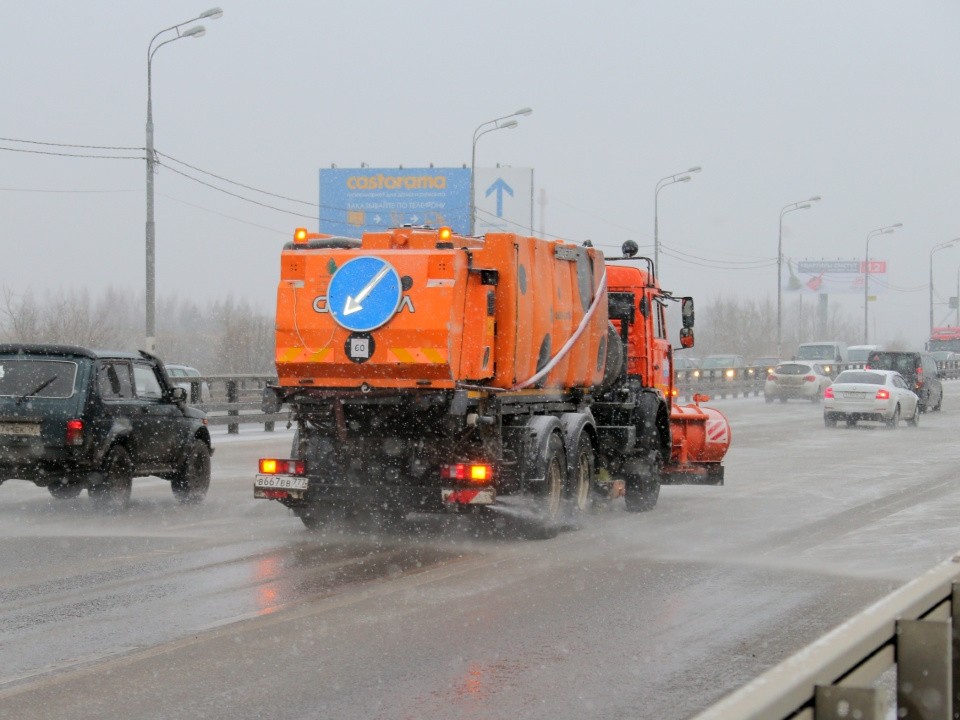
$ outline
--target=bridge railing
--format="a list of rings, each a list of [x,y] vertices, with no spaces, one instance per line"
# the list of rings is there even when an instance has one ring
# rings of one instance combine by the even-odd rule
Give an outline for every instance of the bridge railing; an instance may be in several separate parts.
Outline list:
[[[847,720],[883,720],[888,717],[912,720],[953,720],[960,711],[960,596],[960,555],[955,556],[897,590],[695,717],[694,720]],[[889,697],[884,683],[877,680],[895,667],[895,697]],[[887,714],[892,700],[894,712]]]
[[[679,397],[689,399],[695,394],[704,394],[720,398],[756,395],[762,393],[766,379],[768,367],[755,367],[727,368],[693,369],[676,370],[674,383]]]
[[[706,394],[717,398],[758,396],[762,394],[767,375],[776,366],[753,366],[738,368],[684,369],[675,371],[675,386],[680,399],[689,399],[695,394]],[[941,380],[951,380],[960,378],[960,361],[948,361],[937,363]],[[865,363],[844,363],[837,365],[837,372],[848,369],[862,369]]]
[[[289,410],[284,409],[277,413],[263,413],[261,407],[262,390],[270,383],[278,381],[275,375],[242,374],[227,374],[196,377],[175,377],[170,380],[176,385],[183,386],[188,385],[188,403],[207,413],[208,424],[212,426],[227,425],[229,435],[239,433],[239,423],[263,423],[265,431],[273,431],[277,422],[288,423],[291,414]],[[204,392],[204,386],[208,387],[208,393]]]

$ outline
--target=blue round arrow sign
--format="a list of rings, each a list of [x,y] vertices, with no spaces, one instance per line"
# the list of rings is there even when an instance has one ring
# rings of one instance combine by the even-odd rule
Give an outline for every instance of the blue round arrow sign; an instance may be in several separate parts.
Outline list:
[[[339,268],[331,279],[327,294],[327,307],[337,323],[350,331],[365,332],[380,327],[394,315],[401,301],[402,289],[399,275],[391,264],[380,258],[368,256],[352,259]]]

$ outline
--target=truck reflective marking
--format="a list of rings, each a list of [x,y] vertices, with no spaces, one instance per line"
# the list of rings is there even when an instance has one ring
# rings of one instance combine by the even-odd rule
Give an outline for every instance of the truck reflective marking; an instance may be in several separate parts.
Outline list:
[[[445,350],[438,348],[424,347],[426,348],[389,348],[388,352],[391,360],[395,360],[404,363],[417,363],[440,364],[448,362]]]

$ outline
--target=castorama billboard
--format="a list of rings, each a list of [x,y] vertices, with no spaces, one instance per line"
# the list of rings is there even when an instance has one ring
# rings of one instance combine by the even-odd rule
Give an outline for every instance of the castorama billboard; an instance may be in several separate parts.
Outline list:
[[[470,229],[469,217],[470,172],[468,168],[333,168],[319,170],[319,232],[358,238],[363,232],[376,231],[406,225],[450,226],[455,233],[468,234]]]

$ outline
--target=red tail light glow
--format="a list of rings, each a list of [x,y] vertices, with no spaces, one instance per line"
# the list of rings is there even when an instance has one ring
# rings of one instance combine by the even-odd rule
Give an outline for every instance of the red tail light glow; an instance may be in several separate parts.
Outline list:
[[[828,386],[824,391],[824,398],[827,399],[834,399],[834,392],[832,386]]]
[[[884,388],[880,388],[877,392],[875,398],[879,400],[886,400],[890,398],[890,394],[888,390]]]
[[[459,480],[464,480],[479,483],[486,483],[493,480],[493,469],[491,465],[485,464],[457,463],[457,464],[442,465],[440,468],[440,475],[442,479]]]
[[[65,441],[67,446],[79,446],[83,444],[83,421],[78,419],[67,420],[66,427],[66,434]]]
[[[262,474],[278,474],[305,475],[305,464],[303,460],[289,459],[261,458],[259,461],[259,472]]]
[[[804,377],[804,381],[807,382],[815,382],[817,378],[813,375],[808,375]]]

